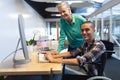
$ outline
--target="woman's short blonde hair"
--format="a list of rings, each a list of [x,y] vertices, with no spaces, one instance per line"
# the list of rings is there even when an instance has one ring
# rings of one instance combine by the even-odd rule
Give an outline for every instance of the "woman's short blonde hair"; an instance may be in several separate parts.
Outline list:
[[[59,9],[60,8],[64,6],[65,7],[69,9],[70,9],[70,4],[69,6],[68,2],[62,2],[58,3],[56,7]]]

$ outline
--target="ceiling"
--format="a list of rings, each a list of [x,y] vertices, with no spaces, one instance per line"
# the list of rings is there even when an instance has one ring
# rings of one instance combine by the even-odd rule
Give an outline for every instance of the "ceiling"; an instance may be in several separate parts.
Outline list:
[[[54,2],[49,2],[51,1],[49,0],[40,0],[42,1],[36,0],[24,0],[33,8],[42,16],[46,19],[51,19],[60,18],[60,16],[55,16],[55,14],[59,14],[59,13],[56,8],[56,4],[58,3],[55,3],[55,1],[55,0],[54,1]],[[81,3],[77,2],[76,3],[72,3],[71,5],[72,13],[76,13],[77,14],[78,13],[84,16],[86,16],[90,14],[94,11],[102,6],[102,3],[92,2],[90,1],[92,0],[82,0],[85,2]],[[76,0],[79,1],[83,1],[81,0]],[[72,1],[74,0],[70,0]]]

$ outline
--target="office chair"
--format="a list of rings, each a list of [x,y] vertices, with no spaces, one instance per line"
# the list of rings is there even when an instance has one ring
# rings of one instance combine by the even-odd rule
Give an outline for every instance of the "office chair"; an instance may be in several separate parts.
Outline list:
[[[101,40],[104,44],[106,48],[107,58],[110,58],[113,53],[115,53],[114,50],[114,44],[112,42],[105,40]]]
[[[62,80],[81,80],[79,79],[84,80],[86,80],[91,77],[93,76],[89,75],[89,71],[88,73],[87,71],[83,66],[83,68],[87,73],[87,75],[75,75],[65,74],[65,65],[64,63],[63,68]],[[106,57],[106,52],[105,52],[101,55],[100,60],[100,61],[95,62],[97,61],[90,63],[86,63],[88,64],[92,64],[96,66],[98,73],[97,77],[98,76],[103,76],[104,68],[106,63],[107,55]]]
[[[88,80],[113,80],[109,78],[104,76],[94,76],[87,79]]]
[[[106,52],[104,52],[101,56],[100,58],[101,60],[97,62],[93,62],[89,64],[91,64],[96,65],[98,72],[98,76],[103,76],[104,74],[103,75],[104,71],[104,70],[106,62],[107,56]]]

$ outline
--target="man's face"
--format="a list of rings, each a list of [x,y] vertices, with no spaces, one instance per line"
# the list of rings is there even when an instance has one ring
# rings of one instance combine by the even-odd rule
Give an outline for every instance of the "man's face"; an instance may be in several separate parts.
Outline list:
[[[62,7],[61,7],[58,9],[61,16],[63,18],[67,20],[68,20],[71,14],[71,13],[70,9],[69,9],[64,6]]]
[[[90,42],[94,39],[94,33],[95,31],[92,26],[94,26],[90,23],[86,23],[81,26],[81,31],[82,35],[85,40],[85,41]]]

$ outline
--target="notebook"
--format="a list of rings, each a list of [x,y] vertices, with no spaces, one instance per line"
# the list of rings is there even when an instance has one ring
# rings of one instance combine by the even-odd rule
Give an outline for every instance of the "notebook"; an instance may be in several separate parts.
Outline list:
[[[39,56],[38,55],[39,59],[39,62],[49,62],[49,61],[45,59],[44,54],[40,53],[38,54]]]

